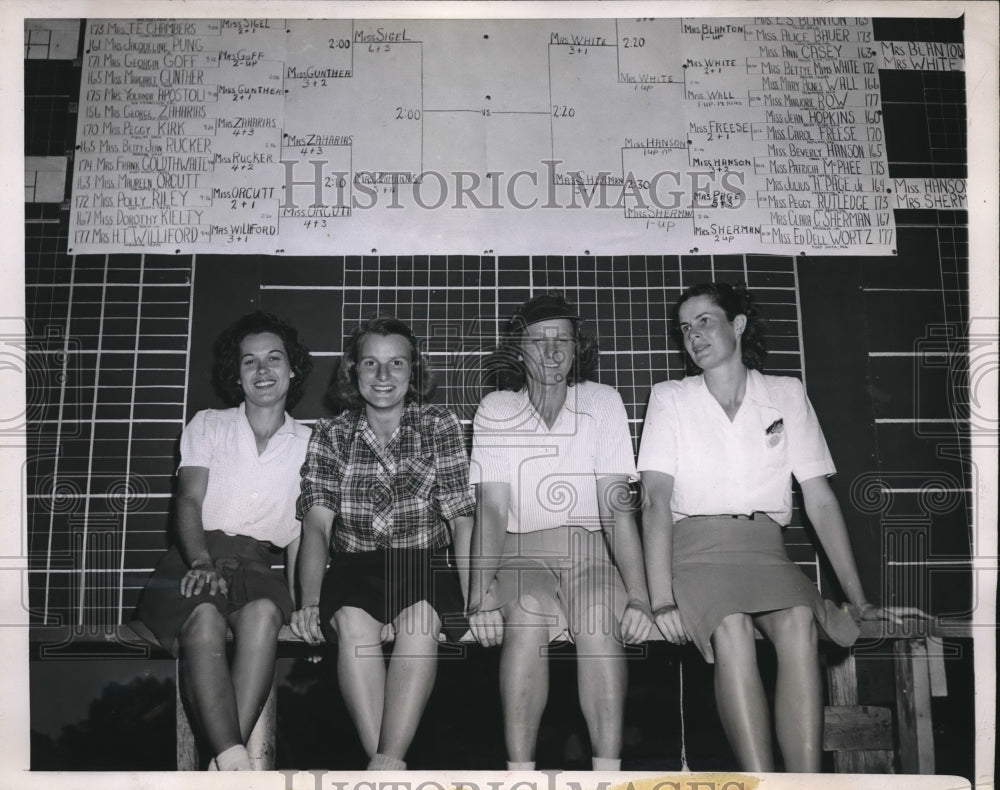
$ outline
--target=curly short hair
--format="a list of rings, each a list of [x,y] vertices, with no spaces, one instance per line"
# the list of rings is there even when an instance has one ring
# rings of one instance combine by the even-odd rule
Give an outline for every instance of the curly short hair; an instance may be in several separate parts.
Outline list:
[[[730,284],[722,282],[706,282],[691,286],[682,295],[675,306],[673,313],[673,331],[680,347],[684,349],[683,336],[680,325],[679,314],[681,306],[689,299],[700,296],[709,296],[725,313],[731,323],[737,315],[745,315],[747,322],[741,337],[741,355],[744,366],[750,370],[762,370],[767,354],[763,341],[763,337],[766,327],[766,322],[743,283]],[[685,354],[686,372],[690,375],[695,375],[701,372],[701,368],[691,359],[689,354]]]
[[[297,330],[273,314],[258,310],[243,316],[221,333],[214,343],[213,380],[218,393],[228,404],[237,405],[245,399],[239,383],[240,359],[240,344],[247,336],[265,333],[271,333],[281,337],[291,369],[295,375],[291,378],[286,399],[286,408],[290,410],[300,399],[313,364],[309,349],[299,340]]]
[[[527,375],[521,352],[521,342],[527,326],[522,317],[526,313],[530,313],[537,300],[556,297],[564,300],[563,294],[551,293],[537,296],[520,305],[508,321],[502,333],[499,345],[486,361],[486,369],[500,390],[519,391],[526,387]],[[571,386],[587,380],[595,380],[599,361],[599,347],[596,337],[588,324],[578,317],[573,307],[567,301],[567,306],[573,310],[575,316],[570,319],[576,339],[573,363],[567,375],[567,383]]]
[[[356,367],[362,339],[369,335],[387,336],[396,335],[404,337],[409,342],[411,353],[411,365],[409,385],[403,403],[421,403],[430,401],[436,390],[437,386],[433,370],[420,348],[419,341],[407,324],[392,316],[378,315],[365,320],[351,332],[343,349],[343,356],[337,368],[327,394],[332,403],[342,409],[362,409],[366,404],[359,391]]]

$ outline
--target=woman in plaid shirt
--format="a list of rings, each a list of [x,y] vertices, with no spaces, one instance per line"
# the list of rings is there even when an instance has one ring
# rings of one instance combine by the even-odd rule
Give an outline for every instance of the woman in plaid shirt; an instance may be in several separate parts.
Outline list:
[[[378,317],[359,326],[348,340],[336,382],[336,395],[349,407],[336,418],[316,421],[303,467],[297,511],[304,523],[299,568],[303,607],[292,615],[291,630],[312,645],[335,637],[338,642],[338,676],[344,698],[370,761],[368,769],[404,769],[405,756],[435,682],[438,638],[442,628],[454,639],[465,633],[463,585],[454,567],[448,564],[447,551],[451,542],[468,547],[475,504],[468,483],[468,460],[458,419],[447,409],[427,402],[436,388],[410,327],[394,318]],[[387,668],[382,658],[380,634],[388,623],[396,632],[395,647]],[[329,552],[332,559],[324,577]]]

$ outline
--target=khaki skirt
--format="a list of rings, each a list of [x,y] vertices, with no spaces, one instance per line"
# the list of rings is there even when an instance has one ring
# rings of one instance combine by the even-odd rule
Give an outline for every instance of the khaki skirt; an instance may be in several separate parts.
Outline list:
[[[579,526],[563,526],[532,532],[506,534],[502,559],[495,578],[482,602],[481,610],[502,609],[507,623],[516,618],[519,622],[534,621],[534,627],[547,628],[549,641],[574,639],[582,633],[620,640],[620,624],[628,599],[620,574],[612,562],[601,530],[591,531]]]

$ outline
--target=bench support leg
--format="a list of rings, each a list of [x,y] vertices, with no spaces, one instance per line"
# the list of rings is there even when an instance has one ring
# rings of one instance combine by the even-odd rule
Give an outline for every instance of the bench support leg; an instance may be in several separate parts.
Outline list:
[[[858,686],[856,660],[853,651],[847,651],[842,657],[831,655],[827,668],[829,686],[830,706],[852,708],[858,705]],[[836,772],[861,774],[876,773],[893,773],[893,752],[889,749],[862,749],[849,751],[834,751],[834,766]]]
[[[935,769],[931,706],[931,684],[928,666],[926,642],[922,639],[898,639],[893,645],[896,685],[896,700],[899,741],[899,750],[902,773],[914,774],[933,774]]]
[[[199,758],[197,746],[194,734],[187,716],[182,697],[179,673],[179,662],[175,662],[176,704],[176,755],[178,771],[195,771],[199,769]]]
[[[276,691],[273,683],[271,690],[247,743],[247,747],[253,769],[259,771],[273,771],[275,767],[276,745]]]
[[[249,739],[247,746],[253,770],[270,771],[275,770],[276,742],[276,691],[273,685]],[[180,690],[179,673],[176,679],[176,755],[178,771],[197,771],[200,767],[200,758],[196,740],[184,706]]]

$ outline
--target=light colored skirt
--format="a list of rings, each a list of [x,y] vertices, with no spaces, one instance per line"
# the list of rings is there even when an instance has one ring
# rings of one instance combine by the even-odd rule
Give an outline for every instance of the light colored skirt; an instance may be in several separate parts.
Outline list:
[[[618,570],[611,561],[601,530],[592,531],[576,526],[563,526],[532,532],[506,534],[502,559],[496,576],[483,601],[481,610],[502,609],[507,623],[515,619],[529,627],[547,628],[549,641],[574,639],[582,633],[618,639],[620,622],[627,602],[627,594]]]

